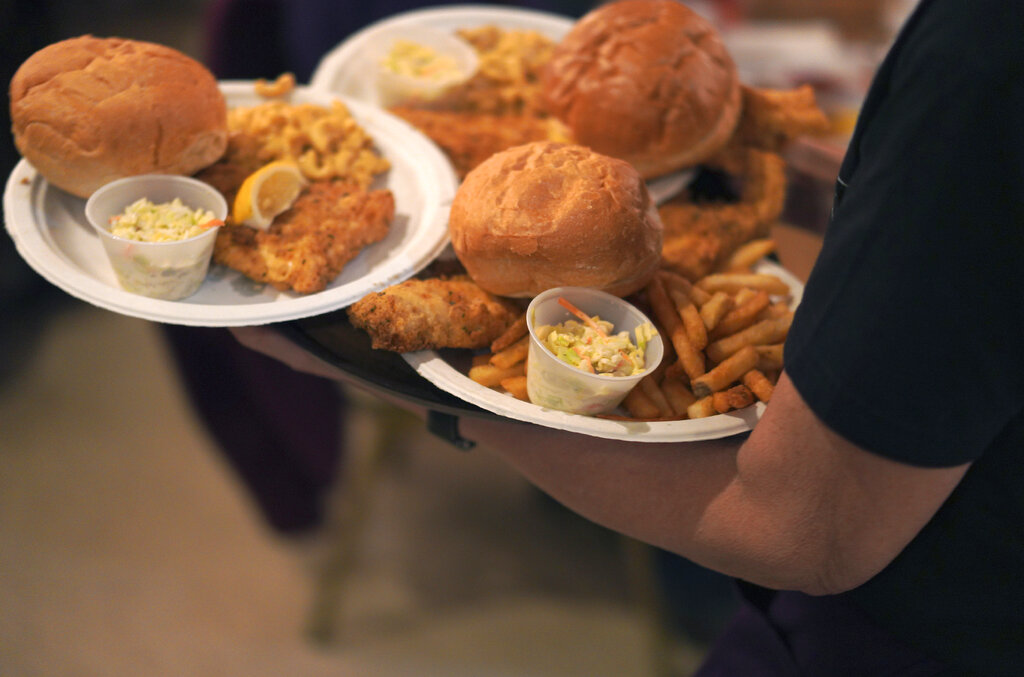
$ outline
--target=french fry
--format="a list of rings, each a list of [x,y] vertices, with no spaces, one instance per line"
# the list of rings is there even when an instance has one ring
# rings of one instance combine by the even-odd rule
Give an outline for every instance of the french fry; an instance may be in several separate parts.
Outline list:
[[[729,258],[722,269],[728,272],[749,272],[758,261],[776,250],[776,242],[772,239],[757,239],[740,246]]]
[[[525,372],[525,363],[521,362],[508,368],[500,368],[490,364],[479,365],[471,367],[468,373],[469,378],[481,385],[488,387],[494,387],[499,386],[502,380],[510,377],[523,375]]]
[[[721,320],[734,306],[733,297],[722,291],[713,294],[709,300],[700,307],[700,315],[707,332],[712,332]]]
[[[699,351],[704,349],[708,342],[707,330],[696,306],[688,295],[677,288],[667,287],[667,291],[678,312],[691,343],[695,349]]]
[[[507,348],[493,354],[490,358],[489,363],[499,368],[508,368],[526,359],[528,354],[530,337],[528,335],[522,337]]]
[[[527,390],[527,379],[525,375],[509,377],[501,380],[500,385],[515,398],[524,401],[529,401]]]
[[[705,366],[704,357],[691,343],[681,319],[674,305],[668,295],[661,277],[656,275],[646,287],[648,297],[653,313],[664,328],[681,364],[690,379],[696,378],[705,372]]]
[[[752,369],[742,376],[742,383],[749,388],[752,393],[761,401],[767,403],[771,400],[774,388],[773,384],[768,380],[764,373],[756,369]]]
[[[792,312],[791,314],[782,317],[760,321],[736,333],[717,340],[709,344],[705,352],[708,358],[718,364],[744,347],[780,343],[786,338],[792,321]]]
[[[666,378],[661,382],[661,389],[676,415],[680,417],[687,417],[687,410],[697,399],[686,385],[679,378]]]
[[[711,294],[695,286],[691,281],[679,274],[662,268],[658,273],[666,287],[678,289],[688,296],[696,305],[701,306],[710,299]]]
[[[688,418],[693,419],[702,418],[714,415],[718,413],[715,409],[712,396],[709,395],[696,401],[687,408],[687,412]]]
[[[765,291],[761,290],[753,292],[749,299],[736,305],[719,323],[712,334],[712,338],[716,339],[733,334],[753,324],[758,320],[760,313],[770,305],[771,300],[769,294]]]
[[[488,353],[480,353],[482,354],[473,355],[471,365],[472,367],[489,364],[492,354]]]
[[[663,374],[664,370],[678,363],[676,352],[671,340],[668,340],[669,334],[656,319],[653,323],[659,336],[663,337],[663,357],[659,367]]]
[[[492,342],[490,349],[492,353],[497,353],[507,348],[525,336],[528,331],[525,312],[523,313],[497,338]]]
[[[655,379],[648,375],[639,381],[638,385],[644,393],[655,405],[659,411],[659,416],[668,417],[675,415],[675,411],[669,402],[665,394],[660,388]]]
[[[771,304],[758,314],[758,320],[777,318],[787,314],[793,312],[787,303],[778,302]]]
[[[663,379],[675,379],[687,381],[689,380],[687,375],[680,362],[679,361],[675,361],[666,368],[662,374]]]
[[[755,346],[759,356],[757,369],[767,375],[768,372],[778,371],[782,369],[784,365],[784,343],[775,343],[777,344]]]
[[[758,291],[752,288],[745,287],[740,289],[733,295],[734,307],[745,304],[758,294]]]
[[[725,413],[731,410],[728,398],[727,393],[723,391],[713,393],[709,396],[711,400],[711,406],[716,413]]]
[[[785,295],[789,293],[789,286],[776,275],[752,273],[713,273],[699,280],[694,286],[705,291],[709,294],[719,291],[735,294],[742,288],[747,287],[757,290],[763,290],[772,295]]]
[[[740,380],[745,373],[756,367],[758,360],[758,354],[753,346],[748,345],[739,350],[702,376],[691,381],[692,390],[695,396],[700,398],[725,389],[734,383]]]
[[[727,390],[716,392],[711,395],[713,408],[719,413],[725,413],[732,410],[744,408],[754,403],[754,394],[744,385],[738,385]]]
[[[646,394],[640,387],[633,387],[621,402],[632,418],[643,419],[653,419],[661,417],[661,412],[657,406]]]

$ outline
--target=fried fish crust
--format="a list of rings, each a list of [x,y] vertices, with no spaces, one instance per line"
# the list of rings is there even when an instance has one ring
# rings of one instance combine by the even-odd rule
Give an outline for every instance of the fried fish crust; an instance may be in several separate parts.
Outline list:
[[[522,312],[516,303],[484,291],[466,274],[447,278],[411,279],[365,296],[346,310],[352,325],[367,332],[372,337],[372,348],[399,352],[446,348],[484,348],[505,331]]]
[[[756,88],[744,85],[742,89],[743,97],[743,110],[733,143],[773,152],[780,152],[793,139],[800,136],[822,136],[830,131],[831,125],[827,116],[817,103],[814,87],[807,85],[785,90]]]
[[[389,190],[362,191],[356,184],[340,181],[319,181],[311,184],[299,197],[290,209],[276,218],[268,230],[264,231],[229,223],[221,228],[215,244],[214,261],[239,271],[255,281],[268,283],[281,290],[291,290],[305,294],[321,291],[340,274],[345,265],[357,256],[364,247],[386,238],[395,210],[394,197]]]
[[[784,208],[787,183],[784,160],[778,154],[744,146],[730,146],[709,162],[708,166],[723,170],[742,181],[740,200],[734,203],[695,203],[682,194],[659,207],[659,215],[664,225],[663,266],[693,281],[710,273],[741,245],[759,237],[766,237]]]
[[[464,178],[467,173],[495,153],[530,142],[548,140],[568,143],[571,135],[568,129],[556,119],[529,114],[493,114],[474,112],[428,110],[406,107],[394,107],[389,111],[404,119],[436,143],[451,161],[459,177]]]

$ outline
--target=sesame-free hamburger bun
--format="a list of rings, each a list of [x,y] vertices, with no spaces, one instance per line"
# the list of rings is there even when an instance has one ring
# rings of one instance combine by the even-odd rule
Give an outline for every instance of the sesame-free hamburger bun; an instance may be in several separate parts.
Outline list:
[[[536,141],[499,152],[469,172],[458,189],[450,211],[449,232],[455,254],[477,285],[494,294],[513,297],[529,297],[558,286],[580,286],[600,289],[622,297],[643,288],[659,267],[662,244],[662,224],[643,179],[629,163],[594,152],[582,146]]]
[[[546,109],[570,128],[574,142],[631,162],[646,179],[700,164],[721,149],[735,129],[741,109],[741,85],[736,67],[713,25],[677,0],[621,0],[601,6],[582,17],[558,45],[542,75],[542,96]]]
[[[149,173],[190,175],[219,159],[227,145],[226,104],[213,75],[197,61],[167,46],[124,39],[82,36],[48,45],[28,58],[15,73],[10,84],[10,106],[14,141],[19,151],[48,182],[83,198],[108,182],[128,176]]]

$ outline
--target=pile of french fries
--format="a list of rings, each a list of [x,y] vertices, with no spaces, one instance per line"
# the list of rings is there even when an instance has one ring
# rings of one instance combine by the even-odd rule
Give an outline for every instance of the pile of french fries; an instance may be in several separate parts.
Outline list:
[[[663,338],[666,352],[660,365],[640,381],[621,403],[628,415],[601,415],[608,418],[650,421],[666,421],[702,418],[769,401],[783,366],[783,346],[793,318],[788,284],[776,275],[753,272],[755,264],[775,250],[775,241],[763,238],[743,245],[716,271],[694,282],[668,270],[660,270],[646,287],[640,302],[646,301],[648,313]],[[528,401],[525,374],[529,341],[524,314],[500,337],[493,342],[488,353],[475,356],[467,376],[483,386],[503,390],[521,400]]]
[[[526,383],[526,366],[530,339],[529,338],[525,312],[500,336],[492,342],[489,353],[474,356],[472,365],[468,374],[469,378],[482,385],[492,388],[500,388],[522,401],[529,401]]]

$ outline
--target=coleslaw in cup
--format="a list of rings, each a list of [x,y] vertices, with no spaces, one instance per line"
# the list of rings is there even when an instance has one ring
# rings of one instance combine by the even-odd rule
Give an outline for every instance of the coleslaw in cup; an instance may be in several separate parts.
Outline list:
[[[121,287],[128,291],[156,299],[177,300],[190,296],[199,289],[207,273],[218,228],[206,227],[198,234],[183,239],[152,242],[115,236],[111,231],[112,219],[121,215],[132,205],[143,199],[161,205],[178,200],[190,210],[200,210],[212,214],[214,221],[222,223],[228,212],[226,200],[220,192],[203,182],[185,176],[149,174],[116,180],[95,191],[86,202],[85,214],[101,241]]]
[[[477,68],[478,58],[474,47],[455,34],[424,28],[394,28],[375,34],[367,49],[374,63],[378,95],[382,106],[386,107],[401,104],[415,99],[429,101],[443,93],[447,88],[463,83],[473,75]]]
[[[527,391],[531,402],[542,407],[586,415],[605,413],[614,410],[634,386],[661,363],[664,351],[663,339],[656,334],[645,342],[643,368],[628,375],[591,373],[556,356],[547,346],[537,329],[547,326],[558,325],[578,318],[558,300],[563,298],[588,316],[595,316],[612,323],[615,333],[626,332],[636,341],[636,329],[653,323],[634,306],[620,298],[602,291],[580,287],[560,287],[543,292],[532,300],[527,310],[527,327],[531,337],[527,365]]]

